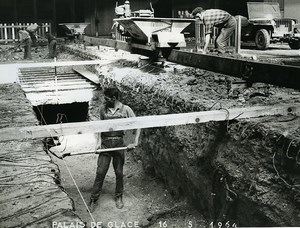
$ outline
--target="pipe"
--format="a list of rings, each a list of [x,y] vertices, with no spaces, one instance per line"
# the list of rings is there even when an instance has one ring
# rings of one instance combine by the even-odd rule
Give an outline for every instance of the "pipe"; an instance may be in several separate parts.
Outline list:
[[[49,149],[47,150],[56,157],[60,159],[63,159],[64,157],[71,156],[79,155],[92,154],[100,154],[100,153],[116,151],[121,150],[126,150],[129,148],[125,147],[118,147],[114,148],[110,148],[100,149],[93,151],[89,151],[78,153],[70,153],[72,152],[65,153],[61,155],[58,155],[58,154],[54,152]]]

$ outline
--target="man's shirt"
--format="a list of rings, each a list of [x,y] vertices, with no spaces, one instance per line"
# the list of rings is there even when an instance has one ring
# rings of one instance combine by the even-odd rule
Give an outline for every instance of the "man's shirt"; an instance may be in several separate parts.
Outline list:
[[[21,42],[25,41],[25,40],[30,38],[30,36],[28,32],[24,30],[19,30],[18,35],[19,33],[19,41],[21,41]]]
[[[111,108],[107,108],[103,106],[100,109],[100,119],[102,120],[115,119],[126,118],[135,117],[135,115],[132,109],[128,106],[121,103],[118,103],[116,108],[113,112]],[[121,137],[125,134],[124,133],[123,131],[115,131],[113,132],[105,132],[101,133],[101,136],[104,137]]]
[[[216,9],[208,9],[210,10],[205,10],[203,13],[203,22],[205,26],[205,34],[212,33],[213,31],[213,27],[221,24],[226,22],[231,16],[228,12],[222,10]]]
[[[26,29],[28,32],[36,32],[38,28],[38,26],[36,23],[34,24],[29,25]]]

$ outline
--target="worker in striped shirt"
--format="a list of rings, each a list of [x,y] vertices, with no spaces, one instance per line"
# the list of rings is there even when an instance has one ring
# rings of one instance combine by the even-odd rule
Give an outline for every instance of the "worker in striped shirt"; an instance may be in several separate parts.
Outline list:
[[[204,23],[205,27],[205,42],[204,46],[203,53],[206,53],[211,37],[212,32],[213,34],[213,27],[215,27],[219,28],[219,33],[216,39],[215,43],[216,49],[217,47],[217,52],[221,53],[225,53],[225,48],[230,37],[234,32],[235,31],[236,23],[236,19],[226,11],[218,9],[211,9],[205,10],[201,7],[197,7],[192,11],[192,15],[196,18],[200,19]]]

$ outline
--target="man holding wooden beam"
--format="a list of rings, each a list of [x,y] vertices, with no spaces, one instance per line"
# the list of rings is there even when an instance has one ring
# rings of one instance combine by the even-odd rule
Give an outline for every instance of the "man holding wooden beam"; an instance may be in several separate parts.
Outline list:
[[[90,211],[92,212],[95,210],[97,201],[99,198],[102,188],[103,182],[109,168],[110,163],[112,158],[113,167],[116,175],[116,181],[115,196],[116,206],[119,210],[124,206],[122,198],[123,192],[123,167],[125,159],[125,150],[118,150],[114,151],[108,152],[103,152],[99,154],[97,166],[96,177],[94,183],[90,200]],[[104,90],[104,106],[100,107],[100,119],[103,120],[125,118],[135,117],[135,114],[129,106],[123,104],[119,101],[120,97],[120,92],[117,88],[113,87]],[[96,150],[100,147],[105,148],[111,148],[124,147],[124,131],[113,131],[109,132],[98,133],[97,146]],[[135,139],[134,143],[127,146],[127,149],[131,149],[135,148],[138,144],[139,137],[140,133],[140,129],[137,129],[135,133]]]

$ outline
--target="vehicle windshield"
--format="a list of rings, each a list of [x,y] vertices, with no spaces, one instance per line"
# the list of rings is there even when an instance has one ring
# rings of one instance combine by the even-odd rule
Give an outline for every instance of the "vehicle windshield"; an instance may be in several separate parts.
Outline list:
[[[248,9],[248,13],[249,19],[256,19],[260,18],[267,19],[281,18],[280,8],[279,7],[279,3],[275,2],[248,2],[247,5]]]

